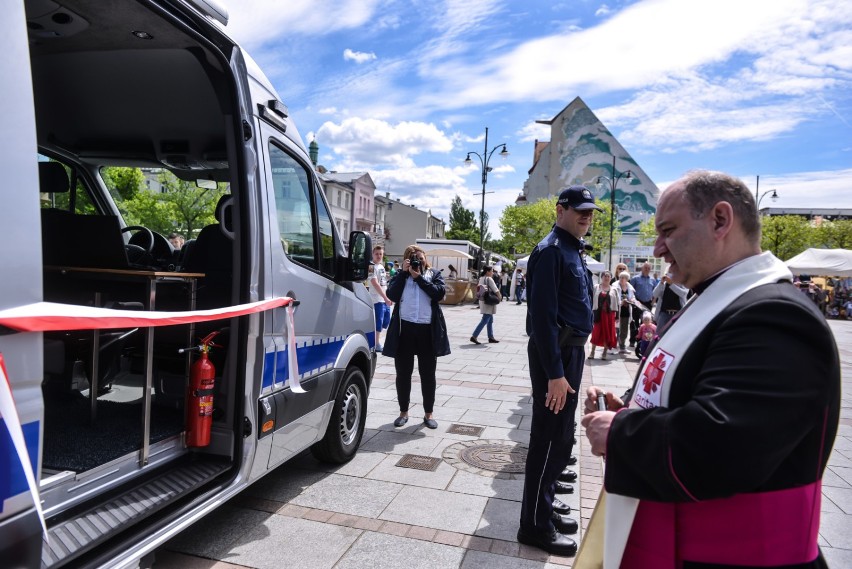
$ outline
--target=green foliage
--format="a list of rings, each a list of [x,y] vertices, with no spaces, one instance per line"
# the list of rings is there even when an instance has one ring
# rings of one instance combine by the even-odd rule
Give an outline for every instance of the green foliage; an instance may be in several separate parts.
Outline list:
[[[637,243],[640,246],[653,246],[656,240],[657,235],[655,227],[655,215],[651,215],[649,219],[641,223],[639,229],[639,237]]]
[[[555,221],[555,214],[556,196],[551,196],[526,205],[510,205],[504,209],[499,222],[502,234],[503,245],[508,249],[514,248],[517,254],[528,254],[550,231]]]
[[[827,248],[852,249],[852,220],[838,220],[836,221],[824,221],[814,228],[814,237],[811,239],[812,247]]]
[[[181,180],[165,170],[160,177],[160,181],[166,190],[162,199],[174,210],[177,227],[170,230],[182,232],[188,240],[205,226],[216,222],[214,215],[216,205],[220,197],[226,193],[226,185],[218,184],[217,190],[210,190],[197,187],[195,183]]]
[[[609,251],[610,243],[610,229],[613,225],[612,221],[614,221],[614,229],[611,236],[613,249],[617,246],[621,236],[620,224],[618,220],[611,217],[611,205],[609,201],[596,200],[596,204],[604,210],[595,212],[591,229],[591,234],[585,238],[587,244],[591,244],[593,248],[592,255],[599,260],[602,259],[603,252]]]
[[[790,215],[770,216],[761,218],[762,230],[761,247],[763,251],[770,251],[781,260],[787,260],[807,249],[812,243],[815,232],[809,221],[803,217]]]
[[[479,244],[480,234],[476,222],[476,217],[474,213],[464,207],[459,196],[455,196],[452,202],[449,217],[449,228],[445,234],[447,239],[466,240]]]
[[[551,231],[556,218],[556,196],[550,196],[526,205],[507,206],[504,210],[500,220],[503,245],[505,249],[510,250],[514,247],[517,254],[527,254]],[[604,211],[595,213],[590,235],[585,238],[586,242],[593,246],[593,256],[600,258],[601,251],[605,251],[609,248],[610,208],[609,202],[595,201]],[[621,234],[616,219],[616,226],[613,236],[613,247],[617,244]]]
[[[182,180],[165,170],[159,174],[159,181],[164,190],[162,194],[140,190],[145,183],[134,184],[140,175],[144,183],[144,176],[140,170],[128,168],[104,168],[101,173],[106,183],[111,189],[118,208],[128,225],[141,225],[166,236],[172,232],[182,233],[187,239],[195,237],[200,229],[205,226],[216,222],[214,215],[216,203],[226,189],[225,184],[219,184],[217,190],[210,190],[197,187],[195,183]]]
[[[115,199],[127,200],[133,198],[145,185],[145,176],[139,168],[119,167],[105,167],[101,169],[102,177],[107,188]]]

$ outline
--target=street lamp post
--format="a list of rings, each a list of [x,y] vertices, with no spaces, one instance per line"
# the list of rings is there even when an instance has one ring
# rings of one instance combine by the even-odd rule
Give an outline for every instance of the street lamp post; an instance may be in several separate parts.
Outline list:
[[[597,189],[601,189],[605,180],[608,184],[610,189],[610,202],[611,210],[609,236],[608,262],[611,268],[612,266],[613,239],[615,218],[615,196],[618,183],[620,179],[633,179],[633,174],[630,169],[616,175],[615,162],[617,161],[613,155],[612,173],[612,177],[598,176],[596,182]]]
[[[480,256],[484,251],[484,240],[485,230],[484,223],[485,215],[484,208],[487,178],[488,173],[494,169],[489,166],[491,158],[495,151],[501,148],[500,156],[505,159],[509,154],[504,143],[497,145],[488,152],[488,126],[485,129],[485,138],[483,155],[473,151],[468,152],[464,163],[469,166],[472,162],[471,155],[476,155],[481,164],[482,196],[480,218]]]
[[[770,199],[774,202],[775,200],[776,202],[779,197],[776,189],[772,189],[760,194],[757,200],[757,207],[758,213],[760,208],[760,204],[763,198],[768,194],[770,195]]]

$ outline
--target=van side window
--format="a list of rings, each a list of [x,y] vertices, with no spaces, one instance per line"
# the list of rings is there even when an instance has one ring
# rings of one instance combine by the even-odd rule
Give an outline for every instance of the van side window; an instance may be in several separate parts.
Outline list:
[[[321,191],[315,187],[315,198],[317,206],[319,231],[321,242],[321,270],[328,275],[333,277],[335,272],[334,268],[335,254],[335,244],[332,219],[327,209],[323,200]]]
[[[37,154],[38,162],[59,162],[65,170],[69,181],[63,185],[58,183],[57,179],[40,179],[40,204],[42,209],[58,209],[70,212],[71,196],[70,185],[72,177],[72,168],[65,164],[49,158],[41,154]],[[76,183],[74,194],[74,213],[80,215],[97,215],[98,211],[91,199],[86,188],[78,176],[73,176]]]
[[[316,269],[320,269],[315,249],[315,235],[311,204],[311,191],[310,176],[300,163],[275,144],[270,143],[269,148],[270,162],[274,193],[277,221],[281,244],[288,258],[306,266]]]

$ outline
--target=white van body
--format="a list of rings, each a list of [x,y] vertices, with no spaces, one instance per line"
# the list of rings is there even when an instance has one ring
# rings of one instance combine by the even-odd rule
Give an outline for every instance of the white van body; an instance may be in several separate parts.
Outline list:
[[[187,327],[22,332],[0,326],[0,347],[29,456],[22,457],[10,442],[11,417],[3,416],[0,431],[0,563],[4,566],[134,567],[170,538],[285,461],[309,448],[322,460],[342,462],[354,456],[363,434],[368,392],[375,365],[374,313],[364,285],[371,252],[369,236],[353,231],[346,253],[305,148],[283,102],[253,60],[222,30],[228,14],[213,0],[14,0],[3,7],[0,70],[0,160],[5,182],[0,192],[0,312],[46,301],[58,305],[140,311],[214,310],[284,297],[298,300],[291,339],[285,307]],[[181,250],[174,250],[161,232],[128,228],[121,201],[103,173],[115,167],[170,173],[183,182],[214,181],[225,190],[215,219]],[[185,407],[190,361],[177,350],[211,330],[221,330],[210,358],[216,366],[211,443],[201,448],[187,448]],[[20,461],[32,463],[48,534],[44,535]],[[298,361],[298,379],[289,376]]]

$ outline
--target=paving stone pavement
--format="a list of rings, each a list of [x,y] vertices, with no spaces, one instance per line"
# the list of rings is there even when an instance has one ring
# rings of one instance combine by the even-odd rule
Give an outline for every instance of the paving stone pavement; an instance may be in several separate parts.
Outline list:
[[[494,326],[499,343],[475,345],[468,340],[480,317],[476,305],[444,306],[453,354],[438,359],[435,417],[440,426],[434,431],[424,427],[419,382],[413,385],[409,424],[395,429],[392,421],[398,416],[392,359],[380,356],[369,400],[366,433],[357,457],[343,466],[322,465],[306,453],[278,469],[174,539],[158,552],[155,569],[279,568],[283,567],[348,569],[353,568],[494,568],[533,569],[571,566],[572,559],[553,556],[515,542],[524,475],[491,472],[473,467],[457,468],[443,459],[434,472],[396,467],[404,453],[440,458],[465,446],[459,442],[484,440],[524,445],[529,441],[530,395],[524,326],[526,306],[505,302],[498,307]],[[829,321],[838,341],[843,369],[841,426],[824,480],[820,545],[831,568],[852,567],[852,321]],[[574,452],[580,477],[574,494],[561,496],[581,523],[580,540],[601,490],[603,462],[591,454],[580,427]],[[586,361],[582,390],[593,383],[621,394],[631,384],[639,363],[633,355],[617,355]],[[485,427],[478,437],[446,432],[452,423]]]

